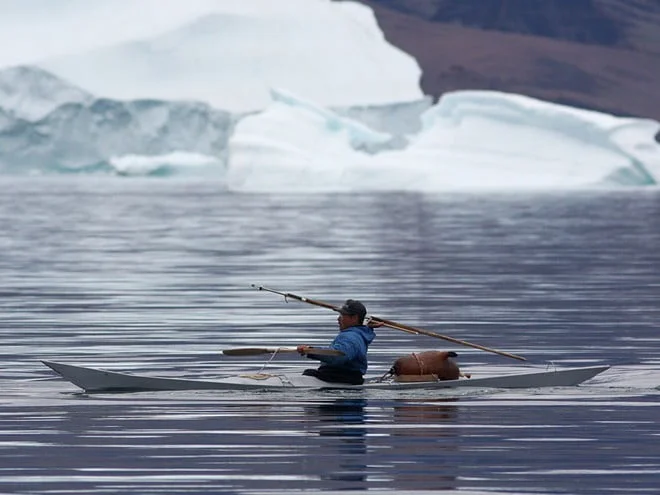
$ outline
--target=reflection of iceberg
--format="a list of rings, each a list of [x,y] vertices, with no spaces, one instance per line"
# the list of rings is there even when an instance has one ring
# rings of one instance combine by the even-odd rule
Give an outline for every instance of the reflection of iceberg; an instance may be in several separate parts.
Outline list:
[[[404,149],[398,149],[380,133],[366,131],[364,126],[329,111],[291,97],[279,98],[263,112],[245,118],[238,124],[229,144],[228,187],[238,190],[265,191],[413,190],[566,188],[599,185],[655,185],[660,179],[660,146],[653,140],[660,124],[650,120],[623,118],[544,102],[523,96],[483,91],[463,91],[448,94],[422,115],[423,128]]]

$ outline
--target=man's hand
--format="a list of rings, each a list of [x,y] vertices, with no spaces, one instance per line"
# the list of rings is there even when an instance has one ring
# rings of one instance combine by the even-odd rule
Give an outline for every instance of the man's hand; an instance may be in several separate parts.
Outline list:
[[[373,329],[374,328],[378,328],[383,326],[384,324],[384,322],[380,321],[376,321],[370,318],[367,322],[367,326]]]
[[[304,355],[308,354],[309,350],[311,346],[307,345],[298,345],[297,348],[297,350],[299,354],[304,356]]]

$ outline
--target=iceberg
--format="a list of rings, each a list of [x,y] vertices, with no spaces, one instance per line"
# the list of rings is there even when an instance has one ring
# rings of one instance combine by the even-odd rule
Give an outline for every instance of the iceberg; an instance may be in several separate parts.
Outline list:
[[[94,174],[163,176],[224,171],[226,164],[227,142],[236,122],[245,116],[215,109],[205,103],[150,100],[120,101],[95,97],[80,88],[36,67],[23,66],[0,70],[0,90],[7,96],[0,99],[0,171],[4,173],[33,174]],[[347,107],[337,110],[343,114],[356,114],[356,118],[343,121],[339,116],[337,126],[351,126],[356,137],[355,147],[374,150],[390,146],[390,132],[413,132],[421,129],[420,110],[430,106],[427,98],[415,102],[381,106]],[[192,156],[214,157],[215,165],[207,167],[192,167]],[[273,91],[273,98],[286,102],[294,97],[283,91]],[[332,112],[311,104],[308,111],[315,111],[327,118]],[[375,130],[373,126],[386,131]]]
[[[652,186],[660,183],[660,146],[654,139],[660,124],[652,120],[618,117],[546,102],[524,96],[488,91],[460,91],[447,94],[421,115],[422,128],[419,133],[406,137],[407,143],[402,149],[384,148],[382,135],[357,132],[355,122],[332,112],[292,98],[278,98],[264,111],[240,120],[230,138],[227,185],[232,190],[282,192],[391,190],[411,191],[551,189],[602,186]]]
[[[354,120],[343,117],[332,111],[282,92],[273,91],[273,103],[262,113],[246,116],[238,123],[229,145],[229,167],[226,179],[228,187],[235,190],[273,190],[279,190],[283,181],[296,189],[305,189],[309,186],[319,191],[326,183],[332,189],[336,187],[342,170],[337,164],[347,159],[359,150],[373,148],[383,144],[391,139],[391,135],[374,131]]]
[[[122,101],[93,98],[75,98],[62,96],[49,102],[42,102],[37,108],[43,108],[46,104],[58,106],[43,117],[33,121],[18,117],[10,110],[4,110],[0,100],[0,171],[7,173],[115,173],[127,170],[116,168],[112,161],[123,156],[152,156],[155,161],[174,153],[187,153],[208,156],[221,163],[223,171],[228,138],[238,117],[203,103],[148,100]],[[76,91],[63,93],[69,96]]]
[[[436,104],[422,94],[419,84],[421,72],[416,60],[387,42],[370,7],[350,1],[312,0],[137,0],[131,2],[71,0],[65,2],[0,0],[0,41],[13,48],[0,54],[0,67],[21,64],[0,70],[0,173],[96,174],[161,176],[210,174],[232,191],[300,192],[317,191],[388,191],[509,190],[595,187],[656,186],[660,181],[659,123],[652,120],[625,118],[550,103],[519,95],[485,91],[458,91],[445,94]]]
[[[323,0],[251,0],[241,1],[209,2],[204,12],[198,4],[195,11],[204,13],[162,33],[146,35],[139,39],[110,43],[105,46],[40,60],[39,66],[101,97],[122,100],[146,99],[203,101],[217,108],[234,112],[261,110],[270,103],[270,87],[282,87],[326,106],[374,105],[418,100],[424,96],[420,87],[421,69],[414,58],[386,41],[371,9],[358,3]],[[167,0],[158,9],[166,9],[175,3],[178,10],[182,9],[179,0]],[[141,6],[146,0],[128,3]]]

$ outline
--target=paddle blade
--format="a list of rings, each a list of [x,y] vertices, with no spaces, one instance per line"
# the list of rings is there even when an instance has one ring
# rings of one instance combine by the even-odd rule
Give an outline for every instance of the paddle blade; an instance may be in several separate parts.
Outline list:
[[[297,352],[297,348],[236,348],[234,349],[226,349],[221,352],[225,355],[232,356],[249,356],[265,354],[282,353],[288,353]],[[319,355],[323,355],[340,356],[345,354],[340,351],[332,349],[309,348],[307,352],[308,354]]]

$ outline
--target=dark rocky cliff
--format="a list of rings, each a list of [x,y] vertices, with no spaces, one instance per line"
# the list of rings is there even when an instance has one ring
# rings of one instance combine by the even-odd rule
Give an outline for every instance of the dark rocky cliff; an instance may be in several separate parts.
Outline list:
[[[520,93],[552,101],[624,115],[648,117],[660,120],[660,0],[359,0],[374,9],[380,25],[390,42],[416,57],[424,72],[422,87],[427,94],[437,97],[447,91],[462,89],[489,89]]]

